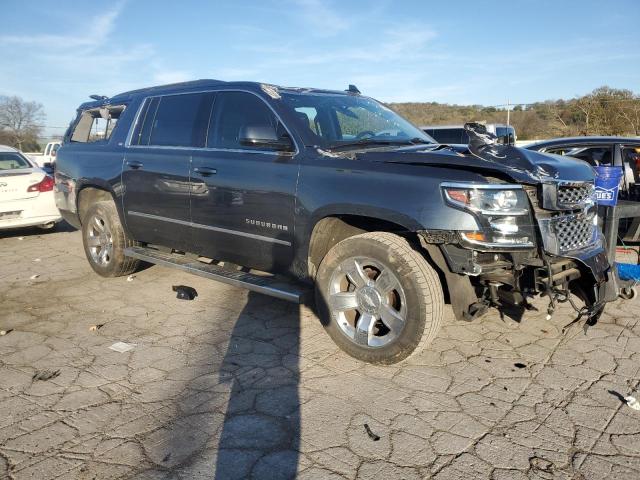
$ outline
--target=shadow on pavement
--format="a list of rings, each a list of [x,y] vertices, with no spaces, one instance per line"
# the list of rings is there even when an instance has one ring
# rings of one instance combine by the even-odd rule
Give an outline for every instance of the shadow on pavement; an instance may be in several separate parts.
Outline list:
[[[249,293],[247,303],[235,324],[220,370],[220,383],[230,383],[230,394],[220,438],[214,479],[252,478],[261,479],[282,479],[295,477],[298,464],[300,436],[300,402],[298,390],[299,376],[300,327],[299,306],[254,293]]]
[[[65,221],[61,221],[54,227],[50,229],[45,229],[38,227],[27,227],[15,229],[0,230],[0,239],[5,238],[45,235],[52,233],[66,233],[76,231],[76,229]]]

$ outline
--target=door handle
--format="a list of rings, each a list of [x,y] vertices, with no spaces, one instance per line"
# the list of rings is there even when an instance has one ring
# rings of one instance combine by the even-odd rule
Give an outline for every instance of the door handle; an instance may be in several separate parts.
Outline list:
[[[143,167],[143,163],[138,161],[127,161],[127,165],[128,165],[130,169],[139,169]]]
[[[209,167],[195,167],[193,171],[201,176],[206,177],[217,174],[217,169]]]

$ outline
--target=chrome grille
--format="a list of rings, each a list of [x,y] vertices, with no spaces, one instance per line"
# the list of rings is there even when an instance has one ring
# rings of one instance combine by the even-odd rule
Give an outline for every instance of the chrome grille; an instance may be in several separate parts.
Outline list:
[[[593,197],[594,191],[594,185],[591,183],[579,183],[577,184],[561,184],[558,186],[557,197],[557,204],[561,207],[583,207]]]
[[[589,214],[579,214],[555,217],[552,221],[552,230],[557,236],[557,244],[560,252],[569,252],[589,246],[593,243],[595,230],[594,219],[594,213]]]

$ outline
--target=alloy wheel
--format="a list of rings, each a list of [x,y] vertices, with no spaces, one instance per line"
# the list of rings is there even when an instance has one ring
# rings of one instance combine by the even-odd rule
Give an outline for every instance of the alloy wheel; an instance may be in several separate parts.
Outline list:
[[[387,266],[376,260],[365,257],[352,257],[343,261],[333,273],[329,285],[328,304],[333,320],[337,322],[342,332],[352,341],[360,346],[370,348],[384,347],[396,339],[405,326],[407,314],[406,297],[403,287],[393,271]]]

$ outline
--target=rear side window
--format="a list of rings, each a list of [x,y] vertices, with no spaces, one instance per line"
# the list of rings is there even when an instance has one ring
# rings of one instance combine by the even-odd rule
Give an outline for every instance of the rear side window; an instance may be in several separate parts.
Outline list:
[[[205,143],[205,138],[214,97],[215,93],[201,93],[174,95],[153,98],[146,101],[141,112],[139,122],[132,139],[132,144],[138,145],[192,147],[203,147]]]
[[[86,110],[81,113],[79,119],[74,126],[70,141],[83,143],[103,141],[109,140],[115,128],[120,117],[126,106],[122,105],[114,105],[112,106],[105,106],[93,109]]]
[[[0,152],[0,170],[11,170],[31,168],[32,166],[27,159],[21,156],[20,154],[11,152]]]
[[[253,94],[243,92],[219,92],[216,100],[210,130],[208,136],[208,147],[234,149],[244,149],[239,140],[239,135],[242,128],[246,126],[270,126],[278,130],[279,122],[266,103]]]

